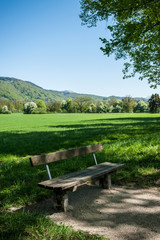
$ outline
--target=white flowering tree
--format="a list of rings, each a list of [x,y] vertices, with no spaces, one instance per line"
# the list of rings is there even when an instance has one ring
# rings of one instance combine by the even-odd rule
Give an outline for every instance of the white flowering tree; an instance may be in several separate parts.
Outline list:
[[[37,104],[33,102],[26,102],[28,103],[24,104],[23,111],[25,114],[29,114],[33,113],[33,111],[37,109]]]
[[[8,106],[6,105],[5,105],[0,109],[0,113],[5,114],[12,113],[8,110]]]

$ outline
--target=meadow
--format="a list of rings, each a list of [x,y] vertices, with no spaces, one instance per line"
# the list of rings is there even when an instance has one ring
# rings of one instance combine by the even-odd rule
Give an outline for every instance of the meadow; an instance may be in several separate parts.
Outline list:
[[[98,164],[105,161],[127,164],[117,174],[113,176],[113,184],[146,188],[153,187],[160,187],[160,114],[124,114],[72,114],[56,114],[32,115],[22,114],[0,115],[0,194],[0,205],[1,209],[0,226],[0,238],[3,239],[89,239],[104,239],[103,237],[91,235],[81,232],[75,232],[70,228],[63,225],[57,225],[53,223],[43,215],[36,212],[31,212],[23,210],[15,211],[11,211],[11,209],[21,206],[24,210],[26,206],[50,197],[52,193],[50,191],[37,187],[37,183],[47,179],[45,168],[42,166],[33,168],[30,166],[29,157],[33,155],[52,152],[91,144],[102,143],[104,147],[104,151],[97,153]],[[88,155],[62,161],[56,163],[51,166],[51,172],[53,177],[59,176],[77,170],[82,169],[94,164],[92,156]]]

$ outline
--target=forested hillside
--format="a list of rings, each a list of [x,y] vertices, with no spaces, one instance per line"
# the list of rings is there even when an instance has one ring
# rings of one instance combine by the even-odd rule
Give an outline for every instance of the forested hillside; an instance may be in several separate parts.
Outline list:
[[[69,99],[67,98],[71,98],[73,99],[79,97],[91,97],[94,101],[98,101],[107,100],[112,96],[104,97],[95,95],[87,94],[81,94],[73,92],[67,91],[46,90],[30,82],[21,80],[14,78],[4,77],[0,77],[0,98],[7,99],[5,100],[24,101],[33,101],[38,102],[36,101],[42,100],[46,103],[54,101],[65,100]],[[136,100],[141,100],[146,101],[146,99],[142,98],[136,98]],[[121,99],[120,100],[124,97],[113,96],[117,99]],[[56,89],[56,84],[55,87]]]
[[[0,98],[3,98],[9,100],[14,100],[33,101],[37,101],[42,100],[47,103],[48,102],[62,100],[67,100],[69,97],[74,98],[85,96],[88,96],[92,98],[96,101],[101,100],[107,100],[107,98],[104,98],[100,96],[85,94],[80,94],[68,91],[61,91],[63,92],[52,90],[46,90],[30,82],[17,79],[16,78],[0,77]]]

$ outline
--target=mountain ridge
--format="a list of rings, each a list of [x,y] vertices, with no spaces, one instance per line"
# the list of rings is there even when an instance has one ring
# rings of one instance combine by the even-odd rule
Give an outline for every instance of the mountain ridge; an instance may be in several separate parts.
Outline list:
[[[107,96],[109,97],[100,96],[92,94],[87,94],[77,93],[70,90],[59,91],[55,90],[47,90],[29,81],[26,81],[12,77],[0,77],[0,98],[11,100],[35,101],[38,102],[36,101],[42,100],[47,103],[48,102],[62,100],[67,100],[70,96],[71,98],[84,97],[90,97],[94,100],[97,101],[108,100],[110,97],[114,97],[118,99],[122,99],[124,97],[114,96]],[[137,100],[142,100],[147,101],[147,99],[145,98],[134,98]]]

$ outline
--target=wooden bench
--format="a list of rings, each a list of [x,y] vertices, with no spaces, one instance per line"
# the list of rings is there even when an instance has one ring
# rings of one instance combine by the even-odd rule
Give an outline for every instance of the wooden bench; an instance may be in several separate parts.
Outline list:
[[[89,181],[97,181],[98,179],[100,185],[104,188],[111,189],[111,173],[115,172],[125,164],[117,164],[108,162],[104,162],[98,165],[96,159],[95,152],[103,150],[102,144],[97,144],[95,145],[91,145],[75,149],[71,149],[69,150],[56,152],[43,155],[36,155],[30,158],[31,165],[34,166],[45,165],[48,174],[49,180],[38,183],[38,186],[49,189],[53,190],[53,196],[54,208],[60,210],[67,211],[68,203],[68,191],[76,191],[77,187]],[[57,177],[52,179],[48,164],[52,162],[62,160],[81,155],[87,154],[92,153],[95,165],[87,168],[83,170],[77,171],[63,176]]]

